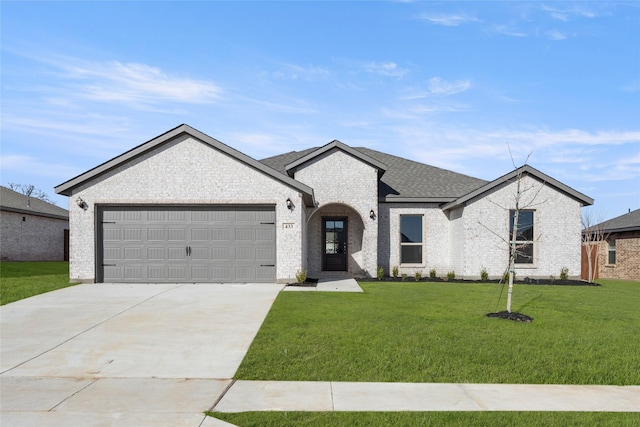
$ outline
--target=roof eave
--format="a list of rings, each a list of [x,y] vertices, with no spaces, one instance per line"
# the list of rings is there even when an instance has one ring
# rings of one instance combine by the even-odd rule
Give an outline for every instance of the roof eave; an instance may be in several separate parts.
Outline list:
[[[436,203],[440,204],[444,203],[448,203],[456,199],[449,197],[394,197],[384,196],[379,198],[379,203]]]
[[[312,188],[285,175],[256,160],[197,130],[185,124],[183,124],[132,149],[54,188],[57,194],[71,196],[75,188],[145,153],[183,134],[187,134],[213,147],[235,159],[303,193],[310,201],[311,206],[315,201]]]
[[[524,165],[495,180],[490,182],[442,207],[443,210],[448,210],[463,206],[468,202],[476,198],[498,186],[504,183],[510,182],[520,174],[528,174],[552,186],[568,195],[578,201],[584,206],[593,205],[594,199],[587,196],[558,181],[528,165]]]
[[[54,214],[35,211],[24,209],[8,207],[4,206],[0,206],[1,211],[11,212],[21,214],[26,214],[30,215],[50,218],[57,219],[65,220],[69,220],[68,214],[67,216]]]

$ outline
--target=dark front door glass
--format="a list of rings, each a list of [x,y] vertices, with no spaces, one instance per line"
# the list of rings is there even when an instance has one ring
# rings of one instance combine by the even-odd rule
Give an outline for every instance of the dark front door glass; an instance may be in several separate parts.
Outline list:
[[[347,258],[348,254],[347,239],[347,218],[323,218],[323,270],[328,271],[347,271]]]

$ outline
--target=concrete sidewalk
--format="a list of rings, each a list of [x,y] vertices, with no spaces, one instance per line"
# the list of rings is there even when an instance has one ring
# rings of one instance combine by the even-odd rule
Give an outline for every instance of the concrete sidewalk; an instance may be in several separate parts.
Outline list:
[[[385,383],[317,382],[239,381],[235,381],[213,409],[217,412],[279,411],[312,411],[316,412],[353,411],[389,412],[394,411],[560,411],[613,412],[640,412],[640,386],[543,385],[505,384],[452,384],[430,383]]]
[[[355,279],[329,278],[319,279],[317,286],[286,286],[282,291],[299,291],[306,292],[304,291],[321,292],[351,292],[362,293],[363,291]]]

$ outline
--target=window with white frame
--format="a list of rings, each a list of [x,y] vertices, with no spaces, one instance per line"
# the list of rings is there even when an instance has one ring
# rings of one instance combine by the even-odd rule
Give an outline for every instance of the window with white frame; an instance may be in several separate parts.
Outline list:
[[[534,264],[534,210],[522,210],[518,211],[517,226],[515,223],[516,210],[510,210],[509,225],[509,241],[512,248],[514,242],[513,238],[514,226],[516,226],[515,251],[515,264]]]
[[[423,264],[423,215],[400,215],[400,239],[401,243],[400,264]]]
[[[610,238],[608,241],[608,264],[612,265],[616,264],[616,242],[615,238]]]

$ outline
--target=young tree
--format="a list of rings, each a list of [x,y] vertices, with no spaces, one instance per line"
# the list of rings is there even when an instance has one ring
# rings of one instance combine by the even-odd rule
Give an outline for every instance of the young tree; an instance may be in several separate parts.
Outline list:
[[[37,188],[31,184],[23,184],[9,183],[9,188],[12,190],[25,195],[28,197],[32,197],[46,202],[48,203],[55,204],[55,202],[51,200],[47,194],[43,191]]]
[[[606,241],[608,238],[608,233],[605,232],[601,224],[603,221],[603,216],[602,212],[591,209],[583,210],[582,219],[582,245],[586,254],[588,266],[588,281],[592,283],[595,278],[597,261],[597,257],[601,243]]]
[[[505,237],[502,233],[496,232],[480,222],[482,226],[500,239],[508,250],[508,264],[505,270],[508,275],[507,312],[511,313],[512,299],[516,261],[526,261],[532,259],[531,243],[541,236],[533,236],[532,224],[527,219],[524,212],[546,202],[537,200],[540,192],[546,183],[535,184],[531,182],[527,183],[524,179],[525,174],[525,167],[531,154],[529,154],[522,166],[518,167],[511,156],[513,166],[516,173],[510,182],[515,183],[515,190],[512,203],[506,207],[491,201],[509,213],[509,236]],[[510,155],[511,150],[509,146]]]

